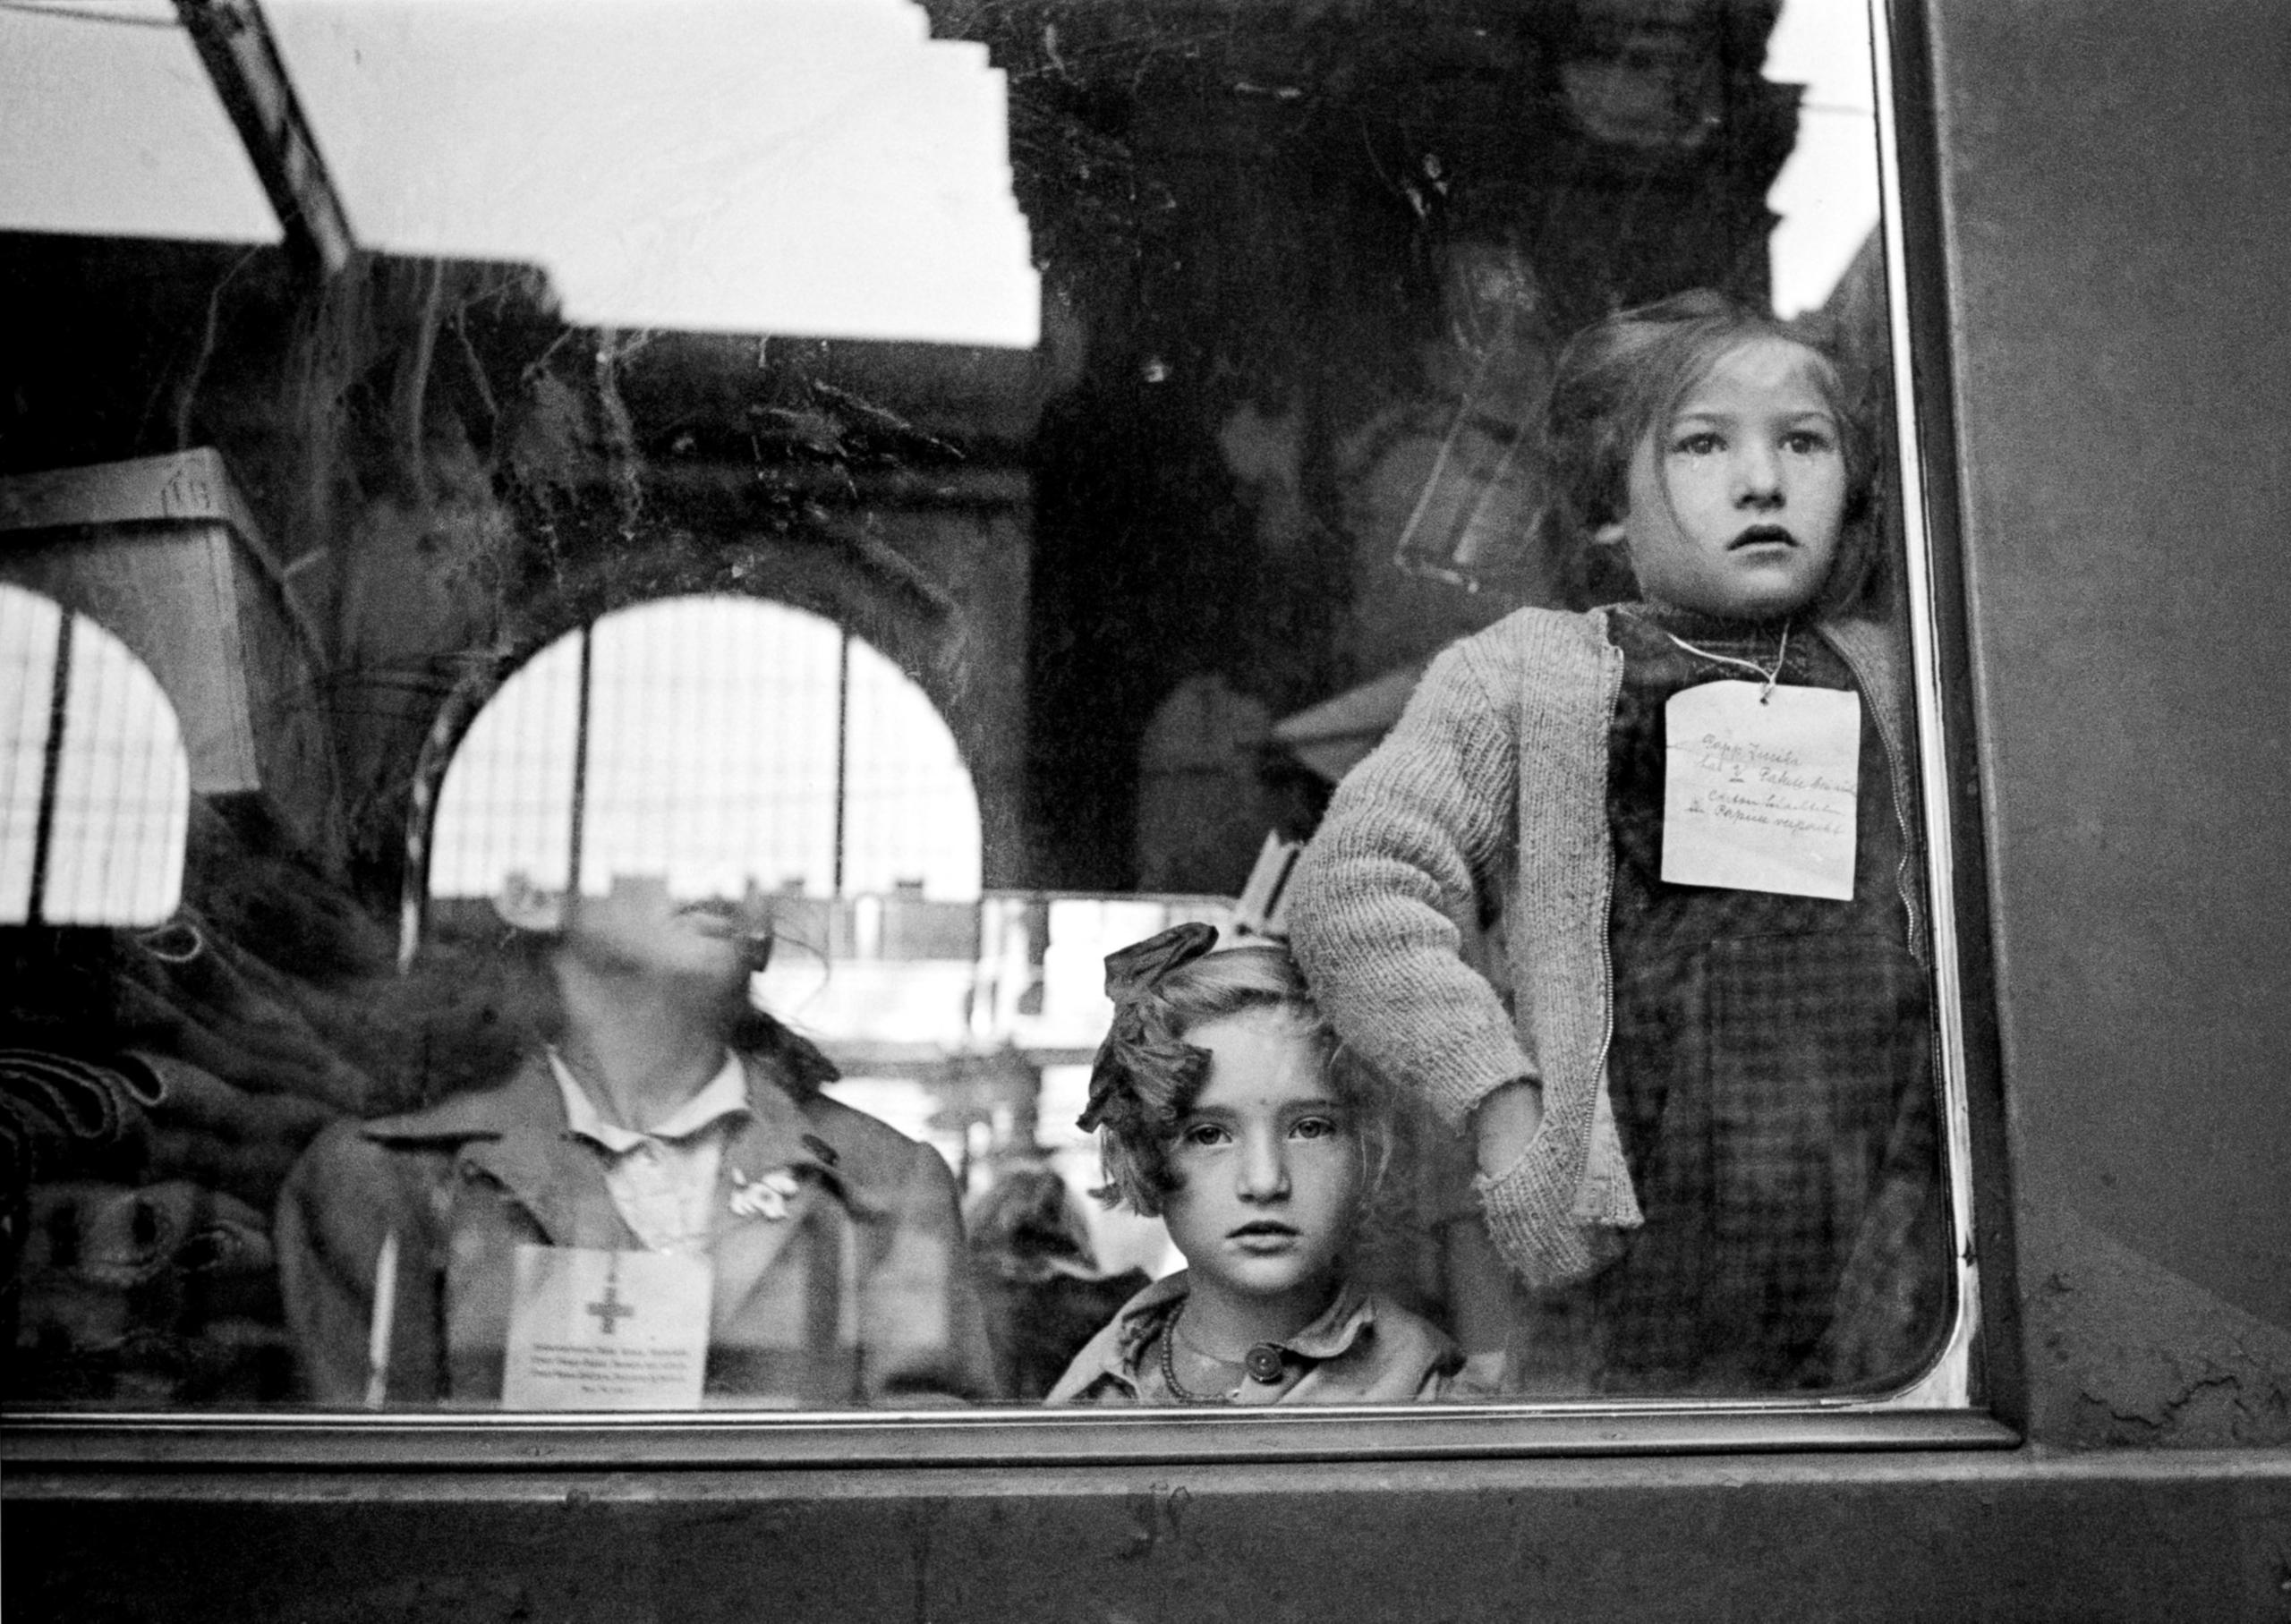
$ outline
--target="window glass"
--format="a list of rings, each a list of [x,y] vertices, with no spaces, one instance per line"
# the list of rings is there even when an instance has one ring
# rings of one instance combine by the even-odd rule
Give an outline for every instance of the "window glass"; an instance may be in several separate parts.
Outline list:
[[[235,169],[204,225],[189,191],[106,182],[101,218],[55,212],[89,121],[34,100],[45,181],[0,180],[0,276],[47,329],[0,363],[0,915],[11,1406],[448,1413],[1239,1408],[1742,1403],[1777,1412],[1970,1405],[1974,1331],[1931,642],[1894,378],[1869,21],[1852,0],[1574,0],[1375,7],[1163,0],[538,4],[270,0],[268,52],[183,54],[166,8],[14,7],[0,30],[164,78],[134,136],[179,159],[260,77],[299,112],[231,158],[306,189],[277,247],[247,225]],[[322,200],[358,245],[346,260],[310,234]]]

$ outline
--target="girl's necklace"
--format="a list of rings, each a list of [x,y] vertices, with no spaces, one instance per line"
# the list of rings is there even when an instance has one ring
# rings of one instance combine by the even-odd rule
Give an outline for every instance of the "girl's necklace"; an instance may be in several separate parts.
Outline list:
[[[1159,1362],[1163,1379],[1171,1392],[1183,1403],[1206,1405],[1232,1403],[1233,1393],[1202,1394],[1187,1388],[1177,1375],[1174,1353],[1185,1305],[1181,1301],[1162,1331]],[[1269,1384],[1280,1381],[1285,1365],[1279,1346],[1268,1342],[1253,1344],[1238,1365],[1255,1382]],[[1220,1368],[1234,1368],[1237,1362],[1222,1359],[1196,1348],[1197,1356]]]

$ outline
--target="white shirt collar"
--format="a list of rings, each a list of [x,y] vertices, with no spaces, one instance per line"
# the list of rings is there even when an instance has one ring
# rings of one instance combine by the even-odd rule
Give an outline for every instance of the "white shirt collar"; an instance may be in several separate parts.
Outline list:
[[[608,1121],[553,1047],[546,1052],[565,1105],[570,1130],[598,1144],[615,1154],[625,1153],[649,1140],[677,1141],[699,1134],[727,1117],[750,1110],[745,1070],[737,1055],[728,1050],[723,1065],[708,1084],[648,1134]]]

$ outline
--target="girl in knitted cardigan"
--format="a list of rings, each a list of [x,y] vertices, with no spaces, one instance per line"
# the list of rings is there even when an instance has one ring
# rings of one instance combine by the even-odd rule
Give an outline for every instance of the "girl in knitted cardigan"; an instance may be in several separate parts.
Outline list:
[[[1839,361],[1810,336],[1718,294],[1699,291],[1614,317],[1578,336],[1559,359],[1548,413],[1560,523],[1634,585],[1630,600],[1580,614],[1524,608],[1441,655],[1390,737],[1340,788],[1294,884],[1293,947],[1341,1039],[1472,1140],[1486,1229],[1512,1273],[1503,1383],[1512,1391],[1759,1391],[1900,1386],[1934,1350],[1948,1296],[1913,767],[1896,638],[1873,616],[1872,438]],[[1463,931],[1492,925],[1503,939],[1498,987],[1460,957]]]

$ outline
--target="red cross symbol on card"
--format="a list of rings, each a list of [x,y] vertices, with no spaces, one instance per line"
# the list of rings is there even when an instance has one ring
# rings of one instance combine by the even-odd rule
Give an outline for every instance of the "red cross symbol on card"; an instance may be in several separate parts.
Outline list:
[[[602,1335],[616,1335],[617,1320],[632,1316],[637,1312],[635,1308],[620,1301],[617,1293],[617,1274],[609,1274],[601,1300],[585,1305],[583,1310],[600,1320]]]

